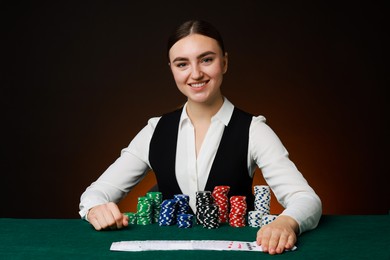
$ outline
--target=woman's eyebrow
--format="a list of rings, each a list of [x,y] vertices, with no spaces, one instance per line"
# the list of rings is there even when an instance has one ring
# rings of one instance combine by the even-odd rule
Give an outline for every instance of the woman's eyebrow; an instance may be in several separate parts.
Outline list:
[[[216,53],[211,51],[207,51],[197,56],[197,59],[200,59],[208,55],[215,55]],[[187,61],[190,59],[183,57],[178,57],[174,59],[173,62],[173,63],[179,61]]]
[[[208,52],[205,52],[197,56],[198,59],[200,59],[208,55],[214,55],[217,53],[210,51],[206,51]]]
[[[179,61],[188,61],[188,58],[180,57],[175,58],[172,62],[174,62],[172,63]]]

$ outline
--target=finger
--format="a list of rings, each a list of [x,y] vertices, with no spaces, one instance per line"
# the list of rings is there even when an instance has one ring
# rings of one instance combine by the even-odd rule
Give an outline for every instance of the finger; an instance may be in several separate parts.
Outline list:
[[[107,206],[104,211],[103,209],[102,216],[102,218],[99,218],[100,222],[101,225],[103,229],[116,229],[117,227],[116,221],[114,217],[112,212],[111,211]]]
[[[294,246],[297,240],[296,236],[297,235],[293,234],[289,236],[288,235],[288,239],[287,242],[285,246],[285,249],[292,249]]]
[[[115,225],[114,227],[119,229],[123,227],[123,220],[124,216],[120,211],[117,205],[116,204],[111,202],[112,203],[108,203],[107,206],[108,210],[111,214],[112,219],[111,220],[113,221],[111,227],[114,225]]]
[[[129,217],[128,216],[123,214],[122,225],[125,227],[127,227],[129,223]]]
[[[100,231],[98,230],[102,230],[102,228],[99,223],[97,219],[95,218],[91,218],[93,219],[89,219],[89,221],[95,229],[95,230]]]
[[[269,240],[268,246],[268,250],[269,254],[274,254],[276,253],[276,249],[278,245],[280,237],[280,232],[276,232],[274,231],[271,236]]]
[[[259,229],[257,233],[256,240],[257,245],[261,245],[262,236],[264,235],[262,235],[263,233],[262,229]]]
[[[100,230],[104,230],[108,228],[110,225],[110,218],[105,210],[104,210],[96,213],[96,215],[95,219],[98,223],[100,226]]]
[[[262,231],[260,240],[260,244],[262,248],[263,252],[268,252],[269,248],[269,242],[272,234],[270,229],[268,228],[262,228]]]
[[[288,242],[288,237],[289,237],[287,233],[282,233],[280,237],[276,248],[276,252],[277,254],[281,254],[284,251],[286,243]]]
[[[88,220],[92,225],[95,229],[96,230],[102,230],[103,228],[101,224],[100,225],[99,216],[99,210],[95,209],[97,208],[93,208],[91,209],[90,209],[87,216]]]

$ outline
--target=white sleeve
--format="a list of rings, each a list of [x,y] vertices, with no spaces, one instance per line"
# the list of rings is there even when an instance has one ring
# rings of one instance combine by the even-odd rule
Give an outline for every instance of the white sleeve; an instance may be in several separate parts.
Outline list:
[[[278,201],[285,209],[281,215],[288,215],[295,219],[299,225],[300,233],[314,228],[317,226],[322,213],[322,205],[320,199],[294,164],[289,158],[288,152],[278,137],[270,127],[265,122],[265,118],[261,116],[253,117],[250,129],[250,134],[249,149],[251,158],[256,165],[260,168],[265,180],[270,187]]]
[[[134,186],[135,186],[145,177],[146,173],[150,170],[150,166],[148,158],[149,152],[149,144],[159,118],[153,118],[148,121],[148,123],[136,136],[127,147],[122,150],[119,158],[112,164],[108,168],[100,177],[87,188],[81,196],[79,206],[80,210],[79,213],[82,218],[85,218],[89,209],[95,206],[111,202],[117,203],[128,194]]]

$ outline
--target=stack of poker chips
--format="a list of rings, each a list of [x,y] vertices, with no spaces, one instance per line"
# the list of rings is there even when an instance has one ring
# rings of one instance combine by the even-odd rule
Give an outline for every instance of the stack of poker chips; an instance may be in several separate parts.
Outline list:
[[[254,197],[255,195],[254,207],[255,211],[260,211],[264,214],[262,215],[269,215],[270,213],[270,205],[271,197],[270,188],[269,186],[261,185],[256,185],[258,186],[254,186]]]
[[[270,187],[265,185],[256,185],[258,186],[254,186],[254,191],[255,199],[254,208],[255,210],[248,213],[248,220],[249,226],[254,227],[262,227],[262,226],[270,223],[278,217],[274,215],[270,215],[270,206],[271,196]]]
[[[158,222],[161,208],[162,198],[162,193],[160,192],[148,192],[146,195],[146,197],[150,199],[152,204],[152,210],[151,215],[153,224]]]
[[[193,215],[188,213],[190,207],[189,204],[189,196],[184,194],[176,194],[174,195],[174,199],[176,202],[177,226],[180,228],[191,228],[193,223]]]
[[[159,217],[158,222],[159,226],[170,226],[176,224],[180,228],[191,228],[193,223],[193,214],[188,214],[189,206],[189,196],[184,194],[176,194],[173,199],[169,199],[163,200],[161,204]]]
[[[162,201],[161,206],[158,223],[160,227],[161,226],[168,226],[172,225],[176,223],[176,204],[177,202],[173,199],[166,199]]]
[[[137,209],[137,224],[140,225],[147,225],[152,224],[152,211],[153,205],[152,207],[152,202],[149,198],[145,197],[140,197],[138,198]]]
[[[203,217],[205,208],[204,207],[205,205],[209,205],[213,203],[213,199],[210,191],[197,191],[196,194],[196,223],[202,225],[203,225]]]
[[[196,192],[196,222],[201,225],[205,228],[211,229],[218,228],[219,226],[219,214],[218,205],[214,203],[212,195],[213,194],[209,191],[200,191]]]
[[[212,196],[215,202],[218,206],[219,214],[219,223],[224,223],[228,222],[229,212],[229,201],[228,194],[230,190],[230,186],[215,186],[213,192],[212,191]]]
[[[230,206],[229,221],[229,225],[233,227],[243,227],[246,225],[245,220],[246,213],[247,211],[246,196],[231,196],[230,199]]]
[[[184,194],[175,194],[173,199],[176,201],[177,209],[177,215],[182,214],[187,214],[189,210],[190,206],[189,205],[189,196]]]
[[[219,226],[219,209],[218,205],[214,204],[207,204],[209,205],[204,205],[201,207],[203,212],[202,225],[204,228],[213,229],[218,228]]]
[[[262,218],[264,215],[265,214],[261,211],[249,211],[248,214],[248,225],[251,227],[261,227],[262,225]]]
[[[180,228],[191,228],[193,225],[193,218],[194,216],[195,215],[182,213],[177,215],[177,226]]]

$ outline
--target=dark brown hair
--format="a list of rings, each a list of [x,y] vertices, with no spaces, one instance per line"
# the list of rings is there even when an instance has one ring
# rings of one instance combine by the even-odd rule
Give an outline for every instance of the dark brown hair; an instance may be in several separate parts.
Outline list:
[[[225,49],[222,37],[216,28],[211,24],[205,21],[201,20],[190,20],[183,23],[176,28],[173,32],[168,39],[167,50],[167,56],[169,61],[169,51],[174,44],[178,41],[187,36],[191,34],[198,34],[206,36],[215,39],[220,47],[224,56],[225,52]]]

